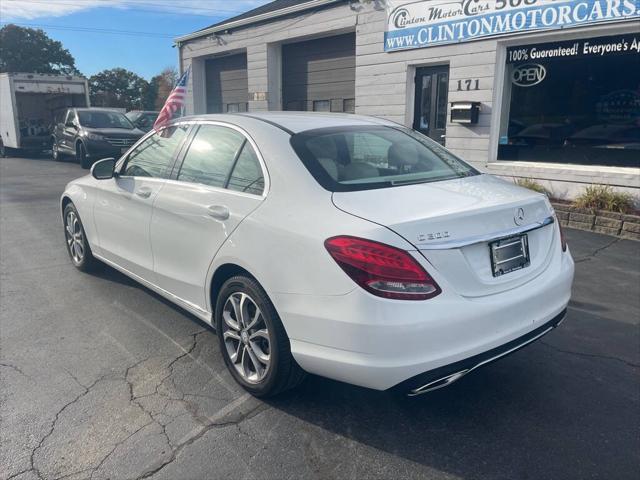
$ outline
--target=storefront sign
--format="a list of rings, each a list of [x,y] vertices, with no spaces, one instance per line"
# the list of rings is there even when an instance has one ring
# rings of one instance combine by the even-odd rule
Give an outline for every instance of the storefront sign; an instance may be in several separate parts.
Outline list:
[[[635,55],[640,63],[640,33],[632,34],[592,38],[586,39],[514,47],[507,49],[507,63],[513,63],[572,58],[591,57],[599,57],[615,55]]]
[[[546,76],[546,70],[544,66],[539,64],[524,64],[515,68],[512,73],[512,83],[522,87],[530,87],[538,84],[542,82]]]
[[[428,47],[441,44],[454,43],[507,34],[513,34],[542,29],[558,29],[594,23],[617,21],[640,18],[640,0],[424,0],[420,1],[400,0],[387,0],[387,30],[385,34],[385,51]]]

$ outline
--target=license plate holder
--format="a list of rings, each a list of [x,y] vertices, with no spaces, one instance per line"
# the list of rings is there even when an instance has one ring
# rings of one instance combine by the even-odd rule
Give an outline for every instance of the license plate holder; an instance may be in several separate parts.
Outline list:
[[[505,238],[489,243],[492,271],[493,277],[498,277],[520,269],[525,268],[530,265],[530,258],[528,240],[528,236],[525,234]]]

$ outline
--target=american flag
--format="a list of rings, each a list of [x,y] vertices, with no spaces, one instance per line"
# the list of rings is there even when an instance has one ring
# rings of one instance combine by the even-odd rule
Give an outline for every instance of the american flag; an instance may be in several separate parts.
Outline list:
[[[157,131],[168,123],[172,119],[175,112],[184,107],[186,95],[186,87],[191,68],[190,66],[181,77],[175,87],[171,92],[159,114],[153,126],[153,128]]]

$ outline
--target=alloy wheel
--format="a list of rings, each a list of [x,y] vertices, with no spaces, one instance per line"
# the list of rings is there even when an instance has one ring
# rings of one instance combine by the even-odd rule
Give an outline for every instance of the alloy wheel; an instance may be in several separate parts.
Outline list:
[[[69,211],[66,216],[65,223],[65,234],[70,254],[76,264],[81,263],[85,255],[85,251],[84,238],[81,224],[77,215],[74,211]]]
[[[222,316],[222,334],[227,353],[231,362],[240,376],[249,383],[255,384],[261,382],[268,373],[271,362],[271,340],[269,331],[263,315],[256,303],[250,296],[243,292],[234,292],[227,299],[224,305]]]

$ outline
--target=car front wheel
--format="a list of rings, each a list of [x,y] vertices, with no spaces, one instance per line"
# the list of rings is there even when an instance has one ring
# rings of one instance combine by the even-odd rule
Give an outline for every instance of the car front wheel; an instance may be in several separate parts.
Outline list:
[[[89,169],[91,166],[91,162],[87,154],[86,149],[83,143],[78,143],[76,150],[76,158],[78,162],[83,169]]]
[[[75,267],[82,271],[91,271],[96,267],[98,262],[93,256],[79,215],[73,203],[66,204],[63,215],[64,217],[64,230],[67,249],[71,260]]]
[[[58,143],[56,139],[54,137],[52,140],[51,151],[52,159],[55,161],[61,161],[63,160],[63,156],[59,149]]]
[[[291,355],[289,339],[274,307],[263,288],[254,279],[247,276],[235,276],[226,281],[220,290],[215,312],[216,328],[223,358],[231,374],[238,383],[253,395],[259,397],[272,396],[295,387],[303,380],[305,373],[297,364]]]

